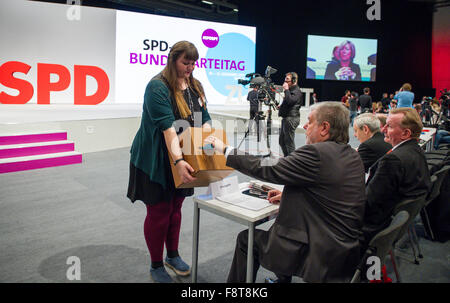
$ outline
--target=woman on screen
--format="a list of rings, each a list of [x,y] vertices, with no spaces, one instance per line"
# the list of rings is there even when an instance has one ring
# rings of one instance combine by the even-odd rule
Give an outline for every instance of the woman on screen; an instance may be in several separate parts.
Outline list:
[[[338,48],[333,50],[333,56],[338,60],[333,60],[327,65],[324,77],[324,79],[329,80],[346,80],[361,81],[361,71],[359,65],[352,62],[356,53],[355,49],[355,45],[351,42],[347,40],[342,43]]]
[[[193,189],[176,189],[171,171],[169,154],[183,183],[189,183],[196,179],[190,175],[194,170],[183,158],[177,133],[182,131],[181,127],[194,126],[194,118],[203,121],[196,121],[195,125],[201,125],[206,128],[210,127],[206,122],[211,120],[206,107],[206,101],[204,91],[201,84],[192,74],[199,55],[195,46],[187,41],[180,41],[173,45],[169,53],[166,67],[148,83],[145,91],[142,117],[140,127],[135,137],[131,148],[129,184],[127,197],[133,202],[140,199],[146,206],[147,214],[144,223],[144,236],[149,250],[151,261],[150,273],[154,281],[168,283],[172,281],[164,266],[163,260],[164,244],[168,253],[164,263],[178,275],[185,276],[190,274],[190,267],[181,258],[178,253],[178,247],[181,222],[181,208],[185,197],[193,195]]]

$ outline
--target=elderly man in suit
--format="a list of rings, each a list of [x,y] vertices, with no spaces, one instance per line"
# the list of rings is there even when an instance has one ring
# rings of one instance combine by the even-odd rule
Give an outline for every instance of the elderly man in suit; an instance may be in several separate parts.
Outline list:
[[[382,229],[389,225],[394,208],[397,204],[405,199],[413,199],[427,194],[430,188],[430,177],[426,161],[423,150],[419,147],[418,142],[423,126],[419,116],[413,108],[398,108],[390,111],[383,131],[385,135],[385,141],[392,145],[392,150],[382,157],[370,168],[366,188],[367,202],[365,210],[363,233],[364,231],[363,249],[373,236]]]
[[[312,106],[307,122],[304,126],[306,133],[306,144],[285,157],[272,166],[262,166],[260,158],[249,155],[237,155],[237,151],[231,147],[223,145],[221,141],[212,137],[207,138],[206,142],[211,143],[217,151],[224,152],[227,157],[226,165],[236,169],[245,174],[264,181],[285,185],[283,191],[269,191],[269,201],[280,204],[279,213],[272,227],[267,231],[256,229],[254,239],[254,280],[260,265],[287,279],[294,275],[301,277],[308,282],[344,282],[350,280],[359,261],[359,243],[358,238],[364,212],[365,201],[363,164],[357,152],[349,144],[349,111],[338,102],[322,102]],[[246,277],[247,247],[248,231],[243,231],[238,236],[234,257],[227,282],[244,282]]]
[[[374,114],[368,113],[363,114],[355,118],[353,126],[354,130],[354,135],[359,141],[361,143],[358,148],[358,152],[363,162],[365,171],[367,173],[369,169],[378,159],[386,154],[390,150],[392,146],[388,143],[384,141],[384,135],[380,131],[380,120]]]

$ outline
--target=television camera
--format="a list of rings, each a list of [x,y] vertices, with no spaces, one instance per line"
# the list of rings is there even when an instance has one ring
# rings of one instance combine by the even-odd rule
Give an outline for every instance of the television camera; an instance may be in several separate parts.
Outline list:
[[[267,127],[266,131],[267,137],[267,146],[269,150],[269,154],[265,156],[270,155],[270,140],[272,120],[272,110],[278,110],[279,103],[276,99],[276,93],[284,92],[282,86],[274,85],[270,77],[273,74],[278,70],[270,66],[267,66],[264,76],[258,73],[250,73],[244,76],[250,79],[238,79],[238,84],[245,85],[243,86],[250,84],[250,88],[257,88],[258,112],[253,119],[256,123],[257,129],[257,142],[260,142],[260,121],[264,121],[266,117],[260,106],[263,104],[269,107],[267,114]],[[242,143],[247,137],[250,131],[250,122],[244,137],[238,147],[239,148]]]
[[[270,107],[272,109],[277,111],[279,104],[275,97],[276,93],[279,93],[283,91],[282,86],[274,85],[270,77],[273,74],[278,70],[270,66],[267,66],[264,77],[257,73],[248,73],[245,77],[250,79],[238,79],[238,84],[245,85],[243,86],[250,84],[250,88],[257,88],[258,96],[258,101]]]

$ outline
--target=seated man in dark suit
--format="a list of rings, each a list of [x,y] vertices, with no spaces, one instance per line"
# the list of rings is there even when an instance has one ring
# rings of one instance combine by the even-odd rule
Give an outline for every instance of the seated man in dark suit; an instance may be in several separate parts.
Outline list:
[[[306,144],[271,166],[261,165],[261,158],[249,155],[238,155],[237,150],[228,146],[224,148],[223,143],[215,137],[207,137],[206,142],[212,144],[217,152],[223,152],[227,157],[226,165],[234,168],[249,176],[268,182],[285,185],[283,192],[276,190],[269,192],[270,202],[280,204],[279,213],[272,227],[267,231],[256,229],[254,237],[254,261],[253,282],[260,265],[288,281],[292,275],[302,277],[305,282],[344,282],[350,280],[359,261],[359,231],[362,225],[365,201],[363,164],[357,152],[349,144],[349,111],[338,102],[322,102],[312,106],[307,122],[304,126],[306,133]],[[246,274],[248,231],[243,231],[238,236],[233,262],[228,278],[228,282],[245,282]]]
[[[378,159],[386,154],[390,150],[392,146],[384,141],[384,137],[380,130],[380,120],[373,114],[369,113],[365,113],[360,115],[355,118],[353,126],[354,130],[354,135],[361,143],[358,148],[358,152],[363,162],[365,171],[367,173],[369,169]]]
[[[366,188],[367,202],[365,210],[363,233],[364,231],[363,249],[374,235],[382,229],[389,225],[394,208],[397,204],[405,199],[412,199],[427,194],[430,188],[430,177],[426,161],[423,150],[419,147],[418,142],[423,126],[419,116],[413,108],[398,108],[390,111],[383,131],[385,135],[385,141],[389,143],[393,146],[392,151],[381,158],[370,168]]]

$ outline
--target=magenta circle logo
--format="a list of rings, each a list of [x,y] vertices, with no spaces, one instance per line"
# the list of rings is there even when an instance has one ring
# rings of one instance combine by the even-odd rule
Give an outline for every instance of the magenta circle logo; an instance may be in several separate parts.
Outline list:
[[[209,48],[213,48],[217,46],[219,42],[219,37],[216,31],[212,29],[208,29],[203,32],[202,37],[203,44]]]

